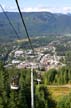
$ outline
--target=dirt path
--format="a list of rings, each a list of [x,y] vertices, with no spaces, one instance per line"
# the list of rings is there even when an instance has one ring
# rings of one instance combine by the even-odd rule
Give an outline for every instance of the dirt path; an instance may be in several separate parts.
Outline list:
[[[52,88],[50,87],[57,88],[61,88],[59,87],[64,88],[66,87],[67,88],[71,88],[71,85],[47,85],[47,87]]]

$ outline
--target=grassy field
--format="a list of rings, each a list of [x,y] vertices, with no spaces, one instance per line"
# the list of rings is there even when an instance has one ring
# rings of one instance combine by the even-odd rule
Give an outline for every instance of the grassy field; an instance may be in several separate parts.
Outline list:
[[[48,89],[50,93],[55,101],[59,101],[62,96],[69,94],[69,93],[71,90],[71,88],[65,87],[48,87]]]

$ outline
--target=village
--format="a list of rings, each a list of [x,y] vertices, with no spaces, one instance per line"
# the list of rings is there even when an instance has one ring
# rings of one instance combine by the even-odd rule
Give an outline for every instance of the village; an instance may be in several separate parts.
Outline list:
[[[21,49],[17,49],[10,52],[8,56],[9,56],[6,64],[5,67],[11,67],[13,65],[17,67],[18,69],[27,68],[31,68],[33,65],[33,68],[38,69],[36,68],[40,68],[42,70],[46,70],[46,71],[53,68],[58,69],[60,67],[65,66],[65,64],[64,64],[59,60],[62,58],[64,58],[64,56],[58,56],[56,50],[56,49],[53,45],[49,44],[48,46],[36,48],[33,50],[35,50],[35,54],[32,53],[34,52],[30,49],[25,50]]]

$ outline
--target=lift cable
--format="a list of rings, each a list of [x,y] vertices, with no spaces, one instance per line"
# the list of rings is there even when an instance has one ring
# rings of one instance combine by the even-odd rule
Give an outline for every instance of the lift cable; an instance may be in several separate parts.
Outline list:
[[[16,2],[17,7],[22,21],[23,25],[25,29],[28,40],[30,44],[30,46],[32,50],[34,55],[35,55],[34,48],[33,48],[31,40],[27,30],[25,22],[22,14],[18,3],[18,0],[15,0]],[[33,77],[33,70],[34,72],[33,68],[34,69],[32,65],[31,70],[31,108],[34,108],[34,83],[33,80],[34,82]]]
[[[16,38],[20,40],[20,36],[19,36],[17,31],[16,30],[9,17],[5,11],[2,5],[0,3],[0,6],[3,12],[9,23],[16,35]],[[28,59],[26,58],[25,58],[26,60]]]
[[[9,18],[7,14],[1,4],[0,5],[0,6],[2,10],[8,21],[16,35],[19,40],[20,38],[20,37],[17,32],[15,28]]]
[[[25,29],[25,30],[29,43],[34,55],[35,55],[33,46],[32,45],[32,44],[28,31],[23,17],[20,7],[18,3],[18,0],[15,0],[19,13],[24,27]]]

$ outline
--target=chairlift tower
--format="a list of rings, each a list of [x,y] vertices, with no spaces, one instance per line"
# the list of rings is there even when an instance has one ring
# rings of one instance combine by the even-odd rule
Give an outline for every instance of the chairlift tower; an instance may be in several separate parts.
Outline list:
[[[31,108],[34,108],[34,86],[33,77],[33,73],[34,69],[32,65],[31,67]]]

